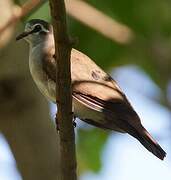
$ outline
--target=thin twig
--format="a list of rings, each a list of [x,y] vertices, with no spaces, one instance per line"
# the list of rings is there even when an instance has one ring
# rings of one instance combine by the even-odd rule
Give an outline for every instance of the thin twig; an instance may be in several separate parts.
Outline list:
[[[130,43],[133,38],[134,38],[134,34],[132,30],[127,26],[118,22],[112,18],[106,15],[102,12],[98,10],[84,1],[78,0],[65,0],[66,2],[66,9],[69,15],[98,32],[99,33],[112,40],[121,44],[126,44]]]
[[[84,24],[93,29],[104,36],[112,40],[121,44],[127,44],[131,42],[131,41],[134,37],[134,32],[127,26],[111,18],[87,3],[80,0],[65,0],[66,2],[66,9],[68,14],[77,20]],[[36,7],[41,4],[46,2],[48,0],[29,0],[21,7],[17,5],[14,6],[13,14],[9,20],[6,25],[1,28],[0,29],[0,33],[1,33],[7,28],[12,25],[13,25],[20,19],[24,17],[29,13]]]
[[[57,119],[59,127],[60,150],[60,166],[61,170],[60,179],[63,180],[77,180],[76,173],[76,165],[75,142],[75,138],[74,129],[72,121],[73,116],[72,111],[71,83],[70,60],[71,46],[67,32],[66,17],[65,7],[64,0],[50,0],[51,13],[54,30],[55,44],[55,50],[57,70],[56,75],[56,102],[58,105],[58,111],[56,119]]]
[[[17,23],[19,19],[20,19],[25,16],[29,13],[30,13],[30,11],[36,7],[41,3],[43,2],[40,0],[30,0],[28,1],[21,6],[21,7],[17,5],[14,5],[13,10],[11,17],[7,22],[1,29],[0,27],[0,33],[1,33],[7,29],[9,27]]]

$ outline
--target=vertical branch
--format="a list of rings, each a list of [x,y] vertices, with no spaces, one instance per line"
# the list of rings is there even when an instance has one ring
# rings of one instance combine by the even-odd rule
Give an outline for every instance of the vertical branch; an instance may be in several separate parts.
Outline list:
[[[57,67],[56,78],[56,101],[58,105],[58,109],[57,120],[59,125],[60,153],[60,159],[61,175],[60,179],[65,180],[76,180],[76,166],[75,143],[75,138],[73,125],[72,120],[72,106],[71,87],[71,83],[70,62],[71,44],[67,33],[66,16],[64,0],[49,0],[50,2],[51,12],[54,30],[55,46],[56,63]]]

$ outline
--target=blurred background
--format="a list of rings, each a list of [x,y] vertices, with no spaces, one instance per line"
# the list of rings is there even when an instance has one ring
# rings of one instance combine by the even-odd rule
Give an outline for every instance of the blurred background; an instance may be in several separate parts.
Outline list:
[[[168,154],[164,161],[160,161],[150,153],[135,139],[125,134],[106,131],[95,128],[77,119],[76,138],[78,169],[79,180],[126,180],[163,179],[167,180],[171,179],[171,83],[171,1],[167,0],[143,0],[139,1],[133,0],[108,1],[90,0],[83,1],[77,0],[66,0],[68,28],[70,36],[78,38],[79,42],[75,47],[93,59],[97,64],[110,73],[112,77],[116,80],[141,118],[143,124]],[[28,62],[28,55],[29,51],[28,46],[25,42],[16,42],[15,38],[18,33],[22,32],[26,21],[33,18],[40,18],[50,22],[51,20],[48,1],[1,0],[0,5],[0,122],[0,180],[56,180],[58,172],[58,140],[56,134],[54,120],[56,108],[55,105],[51,104],[42,96],[32,80],[29,73]]]

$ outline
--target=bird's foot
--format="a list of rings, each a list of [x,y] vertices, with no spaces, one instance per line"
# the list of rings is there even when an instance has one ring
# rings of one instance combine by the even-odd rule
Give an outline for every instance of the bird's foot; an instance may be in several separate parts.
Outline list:
[[[57,116],[55,118],[56,125],[56,129],[59,134],[60,127],[59,129],[59,122]]]
[[[56,125],[56,129],[58,133],[60,130],[59,123],[59,121],[56,115],[55,119]],[[77,125],[76,122],[76,117],[72,111],[73,120],[72,121],[74,127],[75,129]]]
[[[75,129],[77,125],[76,122],[76,115],[75,117],[74,112],[72,112],[73,120],[72,122],[74,127]]]
[[[74,121],[76,120],[73,120],[73,125],[75,129],[77,125],[78,124]]]

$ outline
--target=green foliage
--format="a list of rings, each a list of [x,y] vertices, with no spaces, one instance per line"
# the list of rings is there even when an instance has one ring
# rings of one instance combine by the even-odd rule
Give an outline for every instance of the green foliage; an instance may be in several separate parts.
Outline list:
[[[27,20],[32,19],[38,19],[36,18],[40,19],[43,19],[47,21],[50,21],[50,14],[48,0],[47,2],[43,4],[40,8],[29,16],[28,16]]]
[[[68,21],[71,23],[69,25],[70,29],[70,33],[73,37],[74,36],[78,37],[79,41],[79,43],[77,47],[76,48],[83,52],[93,59],[97,63],[104,68],[106,68],[106,69],[110,67],[115,63],[117,64],[119,57],[118,57],[121,52],[121,47],[116,44],[112,42],[112,41],[105,38],[93,30],[89,28],[88,28],[76,21],[70,18]],[[116,60],[114,61],[113,62],[113,57]],[[124,47],[122,50],[123,51]],[[86,33],[86,37],[85,35]]]
[[[89,170],[96,172],[100,170],[101,166],[101,154],[106,141],[108,137],[108,133],[102,130],[95,128],[91,128],[93,129],[79,129],[78,132],[77,152],[78,168],[79,173],[82,173],[86,171],[91,171]]]
[[[107,39],[97,33],[93,30],[88,28],[72,19],[68,21],[70,21],[70,30],[71,34],[78,37],[80,41],[77,48],[84,52],[97,62],[101,67],[108,69],[112,67],[129,64],[136,64],[143,68],[158,85],[163,89],[166,85],[170,74],[171,60],[170,62],[171,56],[170,51],[171,45],[170,41],[171,35],[171,2],[167,0],[159,1],[161,0],[144,0],[140,1],[132,0],[125,0],[115,1],[111,0],[105,1],[91,0],[86,1],[92,4],[92,5],[111,17],[120,22],[124,23],[133,30],[135,34],[135,38],[133,42],[126,46],[122,46]]]

